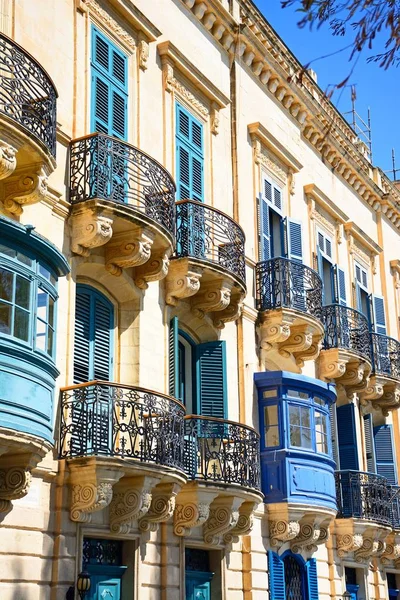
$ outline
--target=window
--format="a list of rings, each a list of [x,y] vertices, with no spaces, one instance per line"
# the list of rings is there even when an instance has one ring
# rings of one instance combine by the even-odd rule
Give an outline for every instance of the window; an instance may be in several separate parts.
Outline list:
[[[22,341],[28,344],[33,348],[53,357],[55,342],[55,304],[57,297],[55,286],[57,278],[43,263],[13,248],[0,244],[0,333]]]
[[[269,447],[280,446],[279,433],[278,408],[277,405],[269,405],[264,408],[265,437],[265,446]]]
[[[107,38],[93,26],[92,31],[92,44],[91,67],[92,87],[91,128],[92,132],[101,132],[123,139],[127,139],[127,102],[128,98],[127,87],[127,57]]]
[[[185,404],[188,413],[193,412],[205,416],[209,416],[223,419],[226,418],[227,394],[226,345],[224,341],[209,342],[201,344],[197,344],[183,331],[179,329],[178,317],[171,319],[169,335],[169,372],[170,394]]]
[[[191,115],[184,107],[177,103],[176,106],[176,157],[177,167],[176,171],[177,187],[177,200],[190,199],[202,202],[204,201],[204,157],[203,128],[202,124]]]
[[[397,485],[397,472],[395,458],[395,453],[393,441],[393,434],[392,425],[381,425],[374,427],[373,431],[374,437],[375,454],[377,473],[387,479],[389,484],[393,485]]]
[[[356,429],[355,408],[353,403],[337,407],[336,408],[336,414],[338,441],[340,468],[342,470],[358,470],[359,466],[358,451]]]
[[[321,230],[317,228],[317,263],[318,271],[323,283],[323,301],[324,305],[337,304],[346,305],[346,291],[345,272],[337,265],[333,263],[333,248],[332,239]]]
[[[290,551],[287,551],[281,556],[272,551],[268,551],[268,563],[269,585],[270,598],[274,600],[318,600],[318,588],[317,569],[316,558],[311,558],[306,562],[300,555],[294,554]]]
[[[316,442],[316,449],[318,453],[322,453],[327,454],[329,446],[328,445],[328,434],[327,415],[321,412],[316,410],[315,413],[315,420]]]
[[[357,261],[355,264],[355,273],[356,291],[357,309],[361,312],[367,317],[369,317],[369,304],[368,283],[368,279],[367,270],[360,265]]]
[[[289,405],[289,415],[290,437],[290,444],[295,447],[312,448],[311,429],[311,425],[310,408],[296,405]]]

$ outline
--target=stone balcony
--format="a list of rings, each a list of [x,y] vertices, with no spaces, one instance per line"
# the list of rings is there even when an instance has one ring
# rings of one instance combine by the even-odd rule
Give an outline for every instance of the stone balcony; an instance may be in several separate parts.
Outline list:
[[[346,397],[351,399],[354,393],[362,393],[367,389],[369,376],[372,366],[370,335],[368,322],[365,316],[356,309],[336,304],[323,307],[322,314],[325,330],[324,346],[319,359],[319,375],[322,379],[333,381],[337,384],[338,397]]]
[[[97,133],[72,141],[70,147],[70,185],[69,196],[71,204],[71,248],[74,253],[83,257],[93,254],[100,255],[108,272],[116,276],[121,275],[124,269],[129,269],[138,288],[146,289],[149,282],[163,279],[168,272],[169,260],[175,245],[175,184],[171,176],[157,161],[138,149],[125,142],[107,135]]]
[[[262,499],[260,488],[260,471],[259,436],[251,427],[230,421],[193,415],[185,417],[185,468],[189,481],[178,494],[174,519],[174,531],[177,536],[188,536],[195,530],[192,537],[201,537],[208,546],[218,546],[231,543],[238,540],[239,536],[246,535],[250,532],[252,525],[252,514]]]
[[[400,402],[400,342],[393,338],[376,333],[371,333],[372,365],[372,371],[369,379],[368,386],[361,396],[362,403],[369,402],[381,409],[386,417],[389,411],[399,408]]]
[[[257,308],[259,312],[259,342],[262,360],[266,370],[282,370],[300,373],[305,360],[314,360],[319,356],[320,344],[324,334],[324,329],[321,319],[322,295],[322,282],[317,272],[301,263],[280,257],[258,263],[256,267],[257,297]]]
[[[175,306],[181,300],[188,300],[195,316],[202,318],[207,314],[217,328],[223,328],[225,323],[236,320],[240,313],[241,302],[246,292],[245,275],[245,236],[240,226],[232,219],[220,211],[200,202],[186,200],[177,202],[177,246],[166,281],[166,303]]]
[[[66,388],[61,391],[60,428],[60,445],[59,458],[67,460],[71,492],[70,517],[74,522],[89,523],[94,512],[101,511],[109,505],[109,526],[112,533],[129,533],[133,527],[141,531],[156,530],[159,523],[170,519],[174,511],[176,495],[187,479],[184,470],[184,407],[173,398],[141,388],[106,382],[94,381]]]
[[[57,92],[53,82],[39,63],[27,52],[7,36],[0,33],[0,201],[6,214],[21,215],[24,205],[36,203],[45,198],[47,191],[47,178],[55,170],[56,134],[56,106]]]
[[[397,491],[394,486],[390,486],[385,478],[376,474],[356,471],[337,471],[335,475],[338,512],[335,522],[335,530],[337,542],[338,556],[350,559],[352,555],[355,561],[361,563],[368,563],[374,558],[380,558],[383,562],[397,559],[400,555],[399,548],[396,543],[393,544],[394,530],[399,528]]]

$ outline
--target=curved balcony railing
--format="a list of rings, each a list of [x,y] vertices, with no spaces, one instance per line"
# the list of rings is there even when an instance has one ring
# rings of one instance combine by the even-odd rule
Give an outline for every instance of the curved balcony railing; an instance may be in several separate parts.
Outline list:
[[[176,229],[177,243],[176,257],[191,257],[212,262],[227,270],[235,276],[245,285],[245,236],[241,227],[232,219],[220,211],[201,202],[190,200],[184,200],[176,202],[177,218],[177,225]]]
[[[393,338],[383,335],[375,333],[371,333],[372,356],[373,360],[373,371],[375,374],[386,375],[396,379],[400,379],[400,342]]]
[[[139,212],[144,214],[163,226],[174,235],[175,231],[175,183],[168,171],[158,162],[140,150],[121,140],[100,133],[96,133],[73,141],[70,145],[70,183],[69,196],[72,203],[82,202],[96,198],[104,199],[121,204],[128,204]]]
[[[391,506],[391,521],[392,528],[396,530],[400,530],[400,486],[391,486],[392,499]]]
[[[393,499],[394,495],[385,477],[374,474],[356,471],[337,471],[335,474],[338,511],[337,518],[357,518],[374,522],[389,526],[392,524],[393,516]]]
[[[56,153],[56,104],[57,92],[53,82],[39,63],[19,45],[5,35],[0,34],[0,112],[22,126],[43,143],[54,157]]]
[[[324,349],[333,349],[331,348],[345,349],[366,357],[371,361],[371,344],[368,320],[361,312],[349,307],[337,304],[333,304],[322,307],[322,318],[325,328]]]
[[[60,458],[71,458],[95,456],[120,457],[146,463],[158,464],[183,470],[184,407],[173,398],[141,388],[100,381],[93,381],[73,386],[61,390]]]
[[[263,261],[256,264],[256,305],[258,310],[262,311],[283,308],[289,308],[309,313],[317,318],[321,318],[322,296],[322,280],[316,271],[301,263],[281,257]]]
[[[260,491],[260,469],[259,436],[255,430],[248,426],[225,420],[194,415],[185,416],[185,471],[191,479],[220,484],[232,484]]]

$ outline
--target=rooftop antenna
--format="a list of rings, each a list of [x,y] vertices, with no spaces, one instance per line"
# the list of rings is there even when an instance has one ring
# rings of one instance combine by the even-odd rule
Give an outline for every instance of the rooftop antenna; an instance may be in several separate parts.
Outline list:
[[[396,149],[392,148],[392,169],[383,172],[386,173],[392,173],[393,177],[393,181],[397,181],[397,172],[400,171],[400,168],[396,168],[395,150]]]
[[[356,106],[356,86],[351,84],[351,99],[352,107],[351,111],[345,112],[344,116],[350,115],[349,121],[359,140],[366,148],[367,157],[371,163],[372,161],[372,142],[371,119],[370,109],[368,106],[367,121],[366,123],[361,116],[357,113]]]

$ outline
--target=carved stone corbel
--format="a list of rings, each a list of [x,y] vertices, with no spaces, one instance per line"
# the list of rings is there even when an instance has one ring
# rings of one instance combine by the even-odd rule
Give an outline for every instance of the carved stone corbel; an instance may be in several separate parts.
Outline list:
[[[139,527],[142,532],[149,531],[157,531],[159,523],[168,521],[174,513],[176,500],[176,496],[180,489],[180,485],[175,483],[165,483],[159,485],[153,489],[151,505],[147,513],[139,522]]]
[[[16,172],[13,176],[8,178],[4,185],[4,192],[3,203],[5,210],[16,215],[21,215],[23,211],[23,206],[40,202],[45,199],[47,191],[48,178],[43,168],[39,167],[35,172],[28,170],[20,171]]]
[[[275,547],[279,547],[285,543],[292,540],[298,536],[300,532],[300,525],[299,521],[292,520],[294,521],[278,520],[280,521],[270,521],[269,526],[269,533],[271,546]]]
[[[363,393],[362,391],[361,398],[362,402],[367,401],[377,400],[382,397],[384,392],[383,383],[382,379],[375,376],[371,376],[368,381],[367,387]]]
[[[400,565],[400,539],[396,534],[392,533],[388,538],[384,552],[382,553],[380,557],[382,564],[386,565],[393,561],[398,569]]]
[[[135,272],[135,283],[138,288],[145,290],[148,288],[148,283],[161,280],[167,276],[169,267],[169,257],[164,253],[161,257],[151,257],[149,261],[140,267],[137,268]]]
[[[202,268],[193,266],[189,268],[188,261],[184,260],[173,261],[170,264],[169,270],[166,279],[166,303],[173,306],[177,305],[178,301],[195,295],[200,290],[200,279],[203,272]]]
[[[400,384],[391,381],[389,384],[385,382],[382,396],[375,401],[374,404],[378,405],[381,409],[384,416],[388,416],[390,410],[396,410],[400,405]]]
[[[140,266],[147,262],[150,258],[153,239],[142,227],[135,227],[127,234],[118,235],[113,237],[112,241],[107,245],[105,253],[106,269],[112,274],[118,276],[122,275],[122,270],[127,268]]]
[[[369,563],[372,558],[379,554],[383,554],[385,549],[386,544],[381,540],[374,538],[376,537],[364,535],[363,540],[362,546],[354,552],[354,557],[357,563]]]
[[[219,131],[220,118],[219,115],[219,107],[214,101],[211,106],[211,130],[212,134],[217,135],[218,135]]]
[[[178,536],[189,536],[193,529],[205,523],[209,517],[211,504],[218,494],[216,491],[203,490],[198,488],[197,484],[187,484],[177,496],[174,517],[174,533]]]
[[[148,512],[151,504],[152,494],[152,488],[158,483],[159,479],[151,477],[128,477],[124,478],[114,486],[112,501],[110,505],[110,511],[109,515],[110,523],[110,530],[114,533],[128,534],[132,529],[135,522],[141,517]]]
[[[213,314],[213,322],[214,326],[218,329],[222,329],[225,327],[225,323],[235,321],[240,317],[242,310],[243,304],[238,300],[231,300],[231,302],[227,308],[221,311],[219,311]]]
[[[313,338],[312,332],[305,330],[301,327],[292,327],[291,332],[289,338],[285,341],[284,346],[279,352],[286,353],[285,356],[292,354],[301,354],[309,349],[311,346]]]
[[[363,545],[363,536],[357,533],[353,534],[347,533],[349,534],[340,534],[336,535],[337,547],[338,557],[344,558],[348,553],[359,550]]]
[[[70,472],[71,499],[70,514],[71,520],[76,522],[89,523],[93,512],[101,511],[111,503],[113,492],[113,487],[124,474],[123,470],[115,468],[96,465],[96,460],[92,460],[89,465],[83,465],[78,461],[69,464]]]
[[[142,38],[139,42],[138,46],[139,64],[140,68],[144,71],[147,70],[148,66],[149,50],[149,45],[147,41],[143,39]]]
[[[16,157],[17,149],[10,145],[0,140],[0,180],[4,179],[12,175],[16,167],[17,163]]]
[[[234,496],[226,497],[221,496],[216,498],[210,507],[210,512],[209,517],[203,526],[203,538],[206,543],[213,546],[217,546],[223,543],[224,536],[230,533],[230,531],[236,527],[239,517],[239,508],[243,502],[243,498],[239,498]]]
[[[200,290],[192,300],[192,306],[194,315],[202,319],[207,312],[222,311],[229,307],[231,296],[232,282],[221,279],[209,283],[203,287],[201,285]]]
[[[300,523],[300,531],[298,535],[291,543],[291,548],[294,553],[300,553],[304,548],[310,552],[314,552],[317,548],[317,544],[321,536],[321,532],[320,523],[313,518],[310,520],[306,519]]]
[[[12,465],[8,466],[4,465],[0,465],[0,513],[6,513],[10,511],[12,507],[11,501],[16,500],[25,496],[28,492],[31,483],[32,477],[30,470],[22,466],[18,466]]]
[[[113,234],[112,225],[112,219],[97,214],[93,211],[87,211],[71,215],[71,250],[76,254],[86,257],[90,255],[90,250],[105,244],[110,240]]]
[[[319,372],[321,378],[329,380],[341,378],[345,374],[346,370],[346,365],[348,361],[345,356],[341,355],[335,348],[331,350],[327,350],[321,351],[319,358]]]
[[[253,502],[244,502],[241,506],[239,510],[239,516],[238,520],[236,524],[229,532],[224,535],[224,542],[228,544],[237,543],[240,536],[248,535],[251,531],[253,526],[253,514],[257,504]]]
[[[346,366],[346,373],[340,378],[340,382],[346,389],[347,396],[351,398],[354,393],[360,393],[364,391],[368,384],[368,377],[370,370],[370,366],[366,364],[368,363],[355,361],[357,362],[348,362]]]

